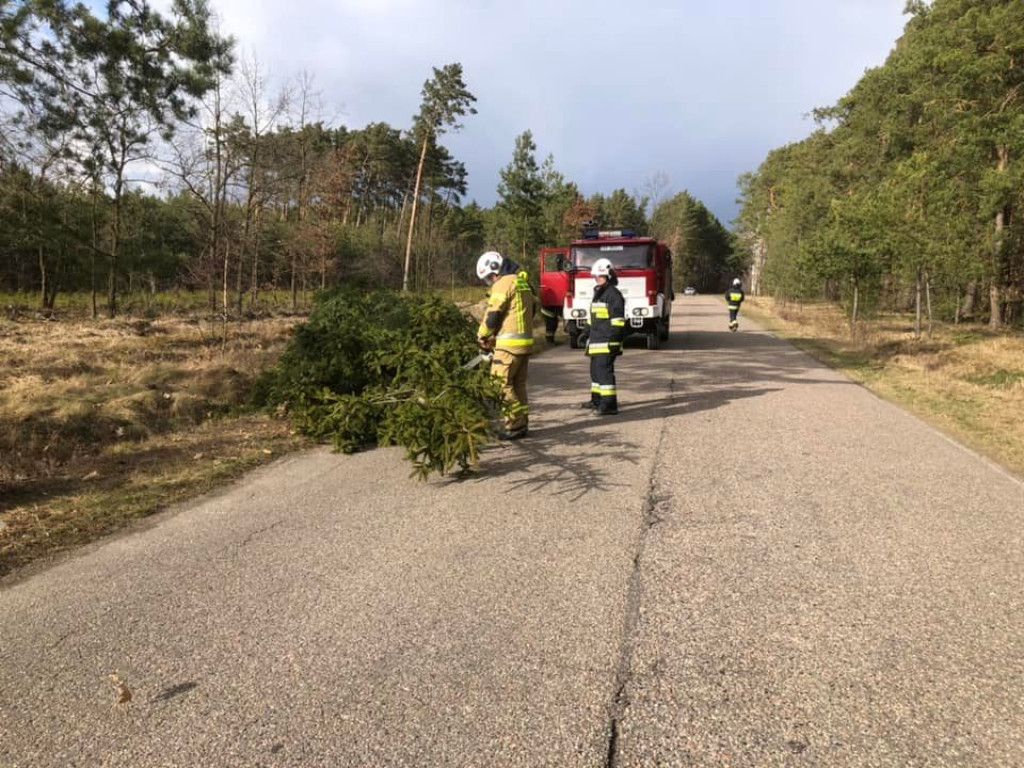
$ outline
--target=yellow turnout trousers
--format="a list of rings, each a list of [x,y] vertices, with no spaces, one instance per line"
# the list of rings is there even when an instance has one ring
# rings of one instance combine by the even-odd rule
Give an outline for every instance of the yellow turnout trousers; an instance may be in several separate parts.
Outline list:
[[[524,428],[528,425],[529,410],[527,390],[527,381],[529,354],[514,354],[506,350],[496,349],[491,364],[491,373],[502,383],[503,403],[502,413],[506,430],[512,431]]]

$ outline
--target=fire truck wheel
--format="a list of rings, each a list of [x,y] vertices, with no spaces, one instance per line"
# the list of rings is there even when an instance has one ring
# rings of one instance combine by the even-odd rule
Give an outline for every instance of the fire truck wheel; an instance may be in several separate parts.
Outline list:
[[[580,349],[580,333],[569,333],[569,344],[571,349]]]
[[[659,335],[656,331],[656,333],[651,333],[646,335],[647,349],[650,350],[658,350],[660,346]]]
[[[669,336],[670,326],[670,322],[667,318],[664,322],[659,324],[657,334],[659,341],[663,342],[668,340]]]

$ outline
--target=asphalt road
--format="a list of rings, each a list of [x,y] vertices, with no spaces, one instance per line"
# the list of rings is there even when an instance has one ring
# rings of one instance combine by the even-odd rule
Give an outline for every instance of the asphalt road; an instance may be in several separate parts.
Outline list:
[[[717,298],[680,298],[672,340],[661,352],[630,347],[618,365],[622,412],[603,420],[575,408],[590,390],[586,359],[562,346],[532,361],[533,433],[521,443],[489,449],[477,478],[415,482],[398,452],[384,449],[345,458],[320,449],[282,459],[214,497],[158,517],[144,529],[106,540],[51,568],[0,587],[0,766],[986,766],[1024,766],[1024,484],[746,321],[738,335],[726,332],[725,308]],[[132,696],[123,704],[113,673]]]

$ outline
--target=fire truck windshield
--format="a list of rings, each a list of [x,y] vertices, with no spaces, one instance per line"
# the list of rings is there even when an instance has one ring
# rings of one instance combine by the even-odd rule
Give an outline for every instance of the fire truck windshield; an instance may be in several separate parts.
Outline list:
[[[572,250],[572,264],[575,269],[589,269],[598,259],[606,258],[612,262],[612,267],[618,270],[629,269],[648,269],[651,265],[651,246],[647,244],[629,245],[595,245],[575,247]]]

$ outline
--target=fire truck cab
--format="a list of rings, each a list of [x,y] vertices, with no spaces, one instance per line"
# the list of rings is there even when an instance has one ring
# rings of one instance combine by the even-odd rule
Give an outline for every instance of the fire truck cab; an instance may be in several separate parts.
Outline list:
[[[579,348],[588,323],[595,283],[589,269],[599,258],[609,258],[615,270],[619,289],[625,300],[628,333],[645,335],[648,349],[655,350],[668,338],[673,299],[672,280],[672,257],[668,247],[652,238],[638,237],[631,230],[611,230],[585,229],[582,239],[572,242],[568,249],[545,249],[542,256],[541,294],[549,293],[548,303],[563,293],[562,316],[572,348]],[[546,262],[556,260],[561,269],[555,270]]]

